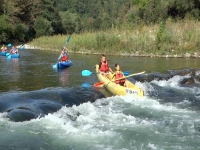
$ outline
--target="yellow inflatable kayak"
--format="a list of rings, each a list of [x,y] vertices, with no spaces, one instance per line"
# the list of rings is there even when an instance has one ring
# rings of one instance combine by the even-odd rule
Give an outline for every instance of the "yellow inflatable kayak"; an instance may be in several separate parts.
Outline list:
[[[126,95],[133,95],[144,96],[144,91],[140,88],[136,86],[132,83],[126,79],[127,87],[121,86],[120,85],[115,83],[116,82],[111,81],[106,77],[104,76],[100,73],[98,73],[99,65],[96,65],[96,69],[97,77],[100,82],[104,82],[104,87],[105,87],[114,95],[119,95],[117,96]],[[113,76],[112,74],[109,76]]]

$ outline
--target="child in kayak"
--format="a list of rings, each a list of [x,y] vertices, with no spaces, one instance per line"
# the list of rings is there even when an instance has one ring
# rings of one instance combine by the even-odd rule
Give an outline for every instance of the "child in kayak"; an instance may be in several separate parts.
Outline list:
[[[2,52],[7,52],[7,48],[4,44],[1,48]]]
[[[68,61],[68,54],[67,56],[68,52],[68,50],[65,46],[62,50],[62,51],[58,59],[59,62],[60,58],[62,62],[64,62]]]
[[[111,79],[110,76],[110,72],[113,72],[111,68],[109,67],[108,62],[106,59],[106,56],[103,54],[101,58],[101,62],[99,64],[99,72],[103,75],[110,79]]]
[[[122,86],[126,86],[124,87],[128,86],[126,84],[126,79],[122,77],[125,77],[123,73],[120,69],[120,65],[119,64],[115,64],[115,69],[116,69],[113,76],[113,80],[114,80],[116,84],[118,84]],[[118,79],[120,80],[117,80]]]
[[[17,50],[16,46],[12,46],[11,50],[10,51],[11,54],[17,54],[18,52],[18,48]]]

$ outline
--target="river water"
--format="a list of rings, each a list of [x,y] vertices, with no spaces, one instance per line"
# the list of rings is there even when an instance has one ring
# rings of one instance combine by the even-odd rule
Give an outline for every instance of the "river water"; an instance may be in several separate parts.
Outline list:
[[[68,149],[75,150],[101,150],[103,149],[112,150],[195,150],[200,149],[200,123],[199,112],[200,108],[199,59],[181,58],[164,58],[108,56],[110,66],[114,69],[114,63],[120,63],[122,71],[129,71],[130,74],[145,71],[147,72],[142,75],[128,78],[129,80],[144,90],[145,96],[141,98],[136,96],[113,96],[105,89],[95,89],[92,85],[98,81],[94,73],[86,78],[81,75],[81,70],[89,70],[93,72],[95,64],[99,63],[101,55],[68,54],[73,63],[72,67],[62,70],[54,70],[52,66],[56,63],[59,53],[55,51],[21,50],[19,59],[8,59],[4,56],[0,57],[1,68],[0,77],[0,149],[5,150],[10,149],[21,150],[26,149],[34,150],[39,149],[44,150],[64,150]]]

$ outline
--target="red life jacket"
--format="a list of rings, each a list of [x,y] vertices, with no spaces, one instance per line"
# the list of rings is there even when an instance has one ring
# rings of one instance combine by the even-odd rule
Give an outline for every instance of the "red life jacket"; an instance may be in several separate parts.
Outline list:
[[[104,62],[101,61],[101,64],[100,71],[104,72],[108,72],[109,70],[109,68],[107,60]]]
[[[68,59],[67,55],[65,53],[62,57],[62,61],[67,61]]]
[[[124,77],[122,71],[116,71],[115,74],[115,79],[116,81],[114,82],[117,84],[121,83],[119,82],[124,83],[125,81],[125,79],[116,80],[116,79],[122,78]]]

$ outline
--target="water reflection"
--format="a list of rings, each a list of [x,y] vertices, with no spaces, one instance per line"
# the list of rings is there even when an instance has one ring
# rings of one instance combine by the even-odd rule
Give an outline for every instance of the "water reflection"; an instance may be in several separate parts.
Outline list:
[[[66,86],[68,82],[68,80],[69,72],[67,68],[65,69],[58,69],[54,71],[58,72],[59,78],[59,82],[60,82],[62,86]]]
[[[20,77],[20,70],[19,59],[17,58],[13,58],[12,61],[12,66],[13,70],[17,73],[13,76],[13,80],[15,81],[18,81]]]
[[[20,68],[19,59],[17,58],[14,58],[10,59],[5,59],[7,60],[7,64],[9,64],[8,67],[8,69],[7,67],[9,74],[8,72],[9,78],[10,80],[14,81],[18,81],[20,78]]]

